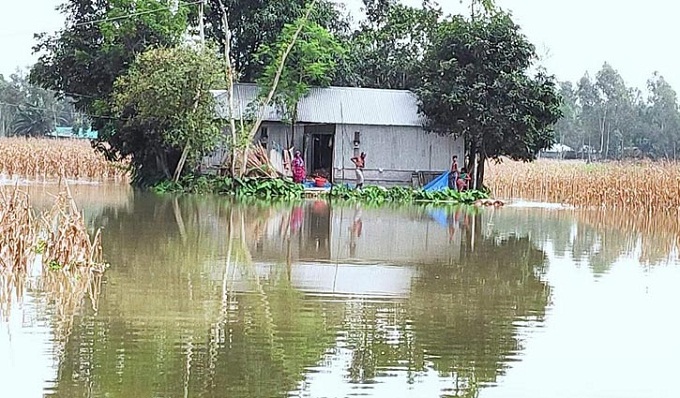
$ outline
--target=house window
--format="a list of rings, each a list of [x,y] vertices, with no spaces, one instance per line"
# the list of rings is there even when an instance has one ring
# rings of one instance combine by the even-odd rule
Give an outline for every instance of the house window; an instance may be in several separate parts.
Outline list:
[[[358,131],[357,130],[354,134],[354,138],[353,143],[356,149],[357,148],[360,146],[360,132]]]

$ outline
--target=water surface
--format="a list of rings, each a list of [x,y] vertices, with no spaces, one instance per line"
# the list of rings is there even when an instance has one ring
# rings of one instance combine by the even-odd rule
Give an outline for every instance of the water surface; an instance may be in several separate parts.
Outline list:
[[[674,378],[680,351],[680,326],[675,305],[679,302],[678,219],[577,211],[546,206],[485,209],[406,207],[377,209],[359,205],[330,204],[318,201],[269,206],[235,205],[222,198],[158,196],[121,187],[73,186],[73,192],[86,215],[91,229],[103,228],[104,250],[111,267],[95,289],[72,289],[70,302],[57,294],[47,278],[0,279],[0,373],[7,396],[88,397],[454,397],[666,397],[680,394]],[[32,188],[33,200],[47,206],[52,188]]]

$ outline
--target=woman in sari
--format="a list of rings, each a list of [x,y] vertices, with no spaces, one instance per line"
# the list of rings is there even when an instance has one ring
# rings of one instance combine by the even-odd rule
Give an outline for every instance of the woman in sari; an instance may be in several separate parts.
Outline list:
[[[306,174],[304,160],[303,160],[299,151],[296,151],[292,163],[293,179],[295,183],[301,183],[305,180]]]

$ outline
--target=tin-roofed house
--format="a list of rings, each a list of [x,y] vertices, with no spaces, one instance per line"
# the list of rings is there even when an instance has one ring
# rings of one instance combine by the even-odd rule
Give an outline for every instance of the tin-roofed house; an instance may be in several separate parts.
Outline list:
[[[283,113],[273,107],[266,109],[264,121],[256,138],[269,148],[293,147],[303,153],[309,175],[317,173],[327,175],[333,183],[351,182],[355,179],[354,166],[350,159],[363,151],[368,155],[364,172],[366,183],[386,186],[397,185],[412,185],[415,177],[439,174],[449,168],[451,156],[456,155],[462,158],[464,150],[463,140],[427,133],[423,128],[423,118],[419,115],[416,96],[411,91],[341,87],[311,88],[310,93],[299,101],[294,127],[283,118]],[[234,105],[237,119],[248,110],[259,92],[255,84],[235,84],[234,89]],[[229,115],[226,91],[214,91],[219,116],[225,118]],[[221,156],[214,156],[215,161]]]

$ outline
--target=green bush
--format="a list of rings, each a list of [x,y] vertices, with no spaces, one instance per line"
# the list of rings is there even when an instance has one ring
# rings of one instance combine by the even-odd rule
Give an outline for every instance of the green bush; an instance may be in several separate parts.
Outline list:
[[[454,190],[446,189],[439,191],[427,192],[420,189],[416,190],[406,187],[401,187],[385,188],[374,186],[368,186],[363,189],[359,190],[343,186],[334,186],[329,193],[329,197],[338,199],[347,200],[361,201],[379,204],[389,202],[446,202],[466,204],[470,204],[480,199],[488,198],[488,194],[482,191],[472,190],[461,192]]]
[[[304,191],[303,186],[286,179],[233,178],[216,176],[201,176],[189,175],[184,177],[176,183],[172,181],[162,181],[154,186],[153,190],[158,193],[178,193],[207,194],[212,193],[217,194],[230,195],[241,198],[278,199],[297,199],[301,198]]]

